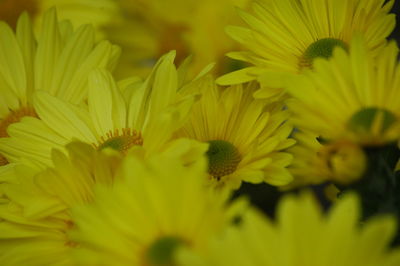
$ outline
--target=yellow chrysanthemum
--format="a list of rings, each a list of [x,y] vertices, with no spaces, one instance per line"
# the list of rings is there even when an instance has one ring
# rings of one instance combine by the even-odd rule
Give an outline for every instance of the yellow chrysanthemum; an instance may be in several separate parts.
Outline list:
[[[205,185],[206,167],[206,159],[198,160],[189,167],[184,167],[176,160],[160,157],[144,164],[132,157],[127,157],[123,165],[122,178],[116,180],[112,188],[105,186],[98,186],[95,195],[94,204],[73,208],[72,213],[76,226],[69,235],[74,242],[79,243],[79,248],[74,250],[75,256],[78,264],[87,265],[152,265],[179,265],[174,263],[179,249],[183,247],[200,253],[206,250],[209,239],[230,222],[233,209],[226,205],[227,194],[207,189]]]
[[[379,48],[385,44],[385,39],[395,27],[395,14],[387,14],[395,1],[373,0],[296,0],[257,0],[253,5],[253,14],[240,12],[242,19],[248,24],[249,28],[239,27],[230,27],[226,30],[233,38],[246,47],[247,51],[228,53],[230,57],[250,63],[254,66],[225,75],[217,81],[222,85],[240,83],[255,79],[260,72],[267,71],[297,73],[304,69],[312,66],[315,58],[329,58],[332,54],[333,48],[337,46],[347,48],[352,38],[356,32],[362,32],[365,36],[367,49],[375,56],[379,52]]]
[[[123,157],[114,152],[110,153],[100,152],[89,145],[82,143],[72,143],[67,145],[68,156],[57,150],[52,151],[52,159],[55,167],[41,172],[24,165],[9,165],[0,169],[0,189],[2,196],[2,204],[0,204],[0,265],[75,265],[70,255],[72,249],[80,245],[69,237],[68,233],[75,225],[74,219],[71,215],[71,208],[92,202],[95,193],[93,188],[98,184],[111,187],[116,180],[134,177],[147,183],[147,176],[142,170],[147,167],[142,158],[142,153],[140,149],[132,155],[128,155],[128,159],[124,162],[124,169],[119,168]],[[192,172],[192,167],[197,168],[192,173],[198,173],[198,166],[201,162],[206,146],[187,140],[180,140],[174,142],[164,153],[152,161],[153,167],[156,163],[171,161],[171,167],[182,164],[186,166],[185,172]],[[188,176],[175,176],[168,172],[170,180],[185,181]],[[164,171],[161,166],[156,171]],[[192,188],[188,182],[186,188]],[[170,193],[175,195],[175,190]],[[183,189],[181,193],[187,193]],[[222,215],[219,210],[218,215]]]
[[[112,184],[116,166],[119,162],[118,158],[97,153],[89,146],[75,143],[68,145],[69,157],[58,151],[54,151],[52,157],[56,168],[38,173],[35,169],[22,165],[13,165],[13,173],[6,175],[2,172],[0,188],[7,203],[0,204],[0,232],[0,264],[5,265],[71,265],[71,260],[68,254],[75,244],[71,242],[66,234],[73,226],[73,221],[70,215],[69,207],[89,202],[93,199],[93,186],[97,183]]]
[[[340,141],[329,143],[325,143],[318,141],[318,136],[309,132],[297,132],[292,136],[296,141],[296,145],[287,150],[293,155],[293,161],[289,168],[294,178],[293,182],[288,185],[291,187],[313,184],[319,184],[328,181],[341,184],[347,184],[353,182],[361,177],[365,172],[367,168],[367,157],[362,148],[355,144],[348,141]]]
[[[171,52],[160,59],[152,73],[144,83],[134,78],[124,81],[117,85],[111,75],[103,70],[95,70],[89,76],[88,106],[75,106],[44,92],[36,93],[34,107],[41,120],[34,118],[27,118],[9,127],[8,132],[11,137],[0,139],[0,150],[10,162],[18,162],[22,157],[42,166],[51,164],[50,153],[52,148],[63,149],[64,145],[75,139],[91,144],[100,150],[106,148],[112,148],[125,154],[132,146],[143,146],[148,154],[159,151],[171,137],[172,133],[181,126],[189,111],[195,97],[178,98],[176,92],[183,82],[182,77],[178,77],[178,73],[173,63],[175,52]]]
[[[33,95],[35,91],[40,90],[45,91],[68,102],[79,103],[86,98],[87,90],[87,74],[96,67],[113,68],[119,55],[119,48],[106,41],[96,43],[94,39],[94,30],[90,25],[83,26],[74,31],[70,22],[66,21],[59,23],[54,8],[44,15],[42,30],[39,38],[35,38],[30,21],[26,13],[19,17],[15,35],[7,24],[0,22],[0,134],[0,138],[8,137],[8,129],[11,124],[20,121],[22,117],[29,116],[38,117],[33,107]],[[0,166],[8,162],[0,155]]]
[[[319,207],[310,194],[304,194],[296,198],[291,196],[285,197],[278,207],[278,222],[272,222],[261,214],[253,210],[248,211],[244,216],[239,226],[233,227],[213,243],[213,247],[204,265],[213,266],[301,266],[305,265],[310,266],[395,266],[400,264],[400,252],[388,252],[390,241],[395,234],[396,222],[392,217],[379,217],[369,220],[361,225],[359,221],[359,208],[357,198],[353,195],[349,195],[338,201],[327,216],[323,215]]]
[[[288,104],[294,115],[293,121],[300,128],[304,128],[319,136],[324,140],[330,142],[343,139],[363,145],[381,145],[399,139],[400,97],[400,66],[397,61],[398,49],[394,41],[381,50],[379,58],[373,59],[361,37],[357,35],[351,43],[349,54],[342,49],[336,49],[333,57],[329,60],[317,60],[314,64],[314,71],[305,71],[303,75],[299,75],[286,79],[288,92],[295,98]]]
[[[254,82],[246,86],[239,85],[224,89],[215,85],[213,79],[209,78],[197,86],[192,86],[188,92],[193,93],[193,91],[202,94],[201,99],[194,106],[190,116],[190,120],[184,125],[177,135],[208,143],[209,147],[207,154],[209,161],[209,179],[217,186],[226,186],[237,189],[243,181],[255,183],[265,182],[275,185],[285,185],[293,179],[285,167],[290,164],[292,156],[284,150],[294,144],[294,140],[288,138],[293,128],[285,121],[288,117],[288,112],[282,109],[282,105],[277,103],[271,104],[262,100],[253,100],[252,93],[258,88]]]

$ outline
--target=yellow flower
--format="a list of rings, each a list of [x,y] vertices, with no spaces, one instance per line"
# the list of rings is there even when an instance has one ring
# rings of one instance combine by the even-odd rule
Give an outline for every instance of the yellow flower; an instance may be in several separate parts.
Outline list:
[[[382,49],[379,58],[374,59],[371,54],[367,52],[366,44],[360,36],[356,36],[351,43],[349,54],[341,49],[336,49],[334,55],[329,61],[323,60],[317,60],[314,64],[314,71],[306,71],[301,75],[294,76],[286,79],[288,92],[296,98],[288,104],[294,115],[293,121],[300,128],[304,128],[321,137],[328,142],[343,139],[362,145],[370,146],[386,144],[399,138],[400,106],[398,100],[400,96],[400,67],[397,61],[398,49],[396,43],[392,42]]]
[[[148,154],[160,151],[171,137],[172,133],[180,127],[186,117],[195,98],[190,96],[181,99],[177,97],[176,92],[183,82],[173,63],[175,53],[171,52],[160,59],[150,76],[143,82],[133,78],[122,82],[117,85],[110,73],[104,70],[94,70],[89,76],[88,106],[75,106],[44,92],[36,93],[34,107],[41,120],[30,118],[25,119],[11,126],[8,131],[11,138],[0,139],[0,151],[12,162],[18,161],[22,158],[27,158],[33,163],[43,166],[51,165],[50,154],[52,148],[63,149],[64,145],[75,139],[91,144],[100,150],[106,148],[110,148],[125,153],[134,146],[143,146]]]
[[[241,223],[237,227],[232,227],[214,242],[207,261],[204,265],[214,266],[239,266],[243,265],[250,266],[345,266],[392,266],[399,265],[400,261],[399,250],[391,254],[388,251],[391,239],[395,233],[396,226],[395,219],[391,217],[378,217],[370,219],[361,225],[359,221],[359,207],[357,198],[353,193],[340,199],[325,217],[311,194],[303,194],[296,197],[288,196],[282,200],[278,207],[276,223],[270,220],[257,211],[251,210],[245,214]]]
[[[355,181],[361,177],[365,172],[367,167],[367,157],[362,148],[356,144],[346,141],[338,141],[330,143],[319,143],[317,135],[309,132],[296,132],[293,136],[297,144],[287,150],[293,155],[293,161],[289,168],[294,178],[293,182],[289,184],[289,187],[294,187],[312,184],[320,184],[329,181],[341,184],[347,184]]]
[[[56,167],[41,172],[24,165],[12,165],[14,172],[8,179],[4,181],[4,173],[0,176],[2,183],[0,187],[7,202],[0,205],[0,229],[2,233],[0,237],[1,248],[0,261],[2,265],[62,265],[72,264],[69,255],[70,249],[77,245],[70,240],[66,234],[73,226],[74,222],[71,218],[69,208],[74,205],[90,202],[93,197],[93,186],[97,183],[112,184],[115,170],[119,162],[118,157],[110,156],[97,152],[88,145],[74,143],[67,146],[69,157],[58,151],[53,151],[52,158]]]
[[[35,91],[42,90],[71,103],[80,103],[86,98],[87,90],[87,75],[94,67],[113,68],[119,55],[119,49],[106,41],[95,42],[93,27],[86,25],[74,31],[69,21],[58,22],[55,10],[51,9],[43,16],[43,24],[40,38],[36,39],[33,33],[32,26],[27,14],[21,15],[18,21],[15,34],[5,22],[0,22],[0,119],[0,138],[7,137],[9,126],[14,123],[20,121],[22,117],[28,116],[37,117],[37,114],[33,107],[33,95]],[[0,165],[8,163],[0,154]]]
[[[72,216],[76,225],[69,235],[74,242],[79,243],[79,248],[73,251],[78,264],[87,265],[173,265],[180,248],[187,248],[201,253],[205,251],[210,237],[222,230],[230,220],[232,209],[226,204],[227,194],[208,190],[205,185],[206,167],[206,159],[198,160],[189,167],[184,167],[179,161],[157,156],[145,163],[139,161],[133,157],[127,157],[123,165],[121,173],[122,177],[116,180],[112,188],[104,185],[97,187],[93,204],[84,206],[77,206],[72,209]]]
[[[71,208],[82,205],[91,203],[95,196],[95,186],[99,184],[112,187],[115,180],[133,178],[146,182],[149,173],[142,173],[147,165],[142,158],[142,153],[140,149],[127,156],[127,160],[122,163],[122,156],[115,152],[98,151],[87,144],[74,142],[66,145],[68,155],[56,150],[52,151],[52,159],[55,167],[41,172],[21,164],[15,165],[10,164],[2,168],[0,172],[0,190],[3,194],[0,207],[0,265],[74,265],[70,251],[81,244],[70,238],[68,234],[75,225],[75,221],[71,214]],[[163,162],[179,169],[186,167],[181,173],[191,172],[199,174],[200,164],[204,164],[202,156],[204,152],[204,146],[194,142],[181,140],[175,142],[161,155],[153,159],[152,165]],[[188,176],[175,176],[168,172],[170,180],[185,181]],[[192,187],[186,180],[188,189],[198,186],[200,181],[192,181]],[[156,171],[164,171],[161,165]],[[217,214],[223,216],[219,209]],[[170,193],[175,195],[175,190]],[[123,169],[119,166],[123,163]],[[183,189],[183,193],[189,192]],[[203,192],[202,197],[207,193]]]
[[[315,58],[327,58],[331,57],[334,47],[341,47],[346,49],[349,45],[352,38],[356,32],[362,32],[365,36],[367,49],[376,56],[380,48],[386,43],[385,39],[395,27],[395,14],[387,14],[395,1],[373,0],[364,1],[356,0],[303,0],[299,1],[287,0],[257,0],[253,5],[253,14],[240,12],[242,19],[248,24],[248,28],[242,27],[230,27],[226,30],[233,38],[248,49],[244,51],[227,53],[229,57],[251,63],[253,66],[223,76],[218,81],[221,85],[234,84],[244,82],[255,79],[263,71],[298,73],[302,70],[313,66]]]
[[[270,104],[263,100],[253,100],[252,93],[258,88],[255,83],[234,86],[224,89],[215,85],[213,79],[209,78],[196,86],[192,86],[186,93],[197,93],[202,94],[201,98],[194,106],[189,120],[178,133],[179,137],[185,137],[208,143],[209,147],[207,154],[209,161],[209,180],[216,186],[226,186],[232,188],[238,188],[242,181],[256,183],[266,182],[275,185],[285,185],[293,179],[286,168],[290,163],[292,156],[284,150],[294,144],[293,140],[288,137],[293,129],[286,121],[288,117],[288,112],[282,109],[282,104],[278,103]]]

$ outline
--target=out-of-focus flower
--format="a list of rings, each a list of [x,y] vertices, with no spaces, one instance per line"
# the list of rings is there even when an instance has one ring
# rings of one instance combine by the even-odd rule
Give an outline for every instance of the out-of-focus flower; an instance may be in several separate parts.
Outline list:
[[[121,61],[118,71],[120,76],[124,77],[132,75],[133,70],[136,73],[145,73],[149,71],[150,67],[158,57],[172,49],[177,50],[177,64],[188,56],[193,54],[193,63],[191,67],[191,73],[196,73],[209,63],[216,62],[217,64],[213,71],[220,74],[235,68],[233,60],[227,59],[224,54],[238,47],[225,33],[224,29],[228,24],[239,23],[239,18],[236,13],[235,6],[245,8],[250,0],[206,0],[200,1],[186,0],[117,0],[119,11],[110,23],[104,26],[104,31],[109,39],[121,45],[123,51],[126,56]]]
[[[182,93],[198,93],[202,95],[200,100],[194,105],[190,118],[177,135],[198,140],[209,144],[207,155],[209,162],[209,179],[215,186],[224,186],[232,188],[238,188],[242,181],[257,183],[266,182],[273,185],[285,185],[293,179],[286,168],[290,164],[292,156],[284,150],[294,144],[294,140],[289,138],[292,128],[289,124],[285,122],[289,115],[287,110],[283,110],[281,103],[269,104],[266,100],[253,100],[252,93],[258,88],[256,83],[234,86],[224,89],[215,85],[213,78],[209,78],[197,86],[191,86],[190,90]]]
[[[400,251],[388,252],[391,239],[394,235],[396,226],[395,219],[391,217],[377,217],[368,221],[361,225],[359,221],[359,206],[355,194],[348,195],[339,200],[327,216],[323,214],[311,194],[304,194],[297,197],[288,196],[282,200],[278,207],[276,223],[270,220],[257,211],[251,210],[246,213],[238,226],[233,226],[214,242],[210,253],[204,264],[211,266],[239,266],[243,265],[252,266],[300,266],[304,265],[311,266],[334,266],[338,265],[345,266],[394,266],[400,263]]]
[[[64,145],[75,139],[91,144],[99,149],[110,148],[125,153],[134,146],[143,146],[148,154],[161,150],[166,143],[171,137],[172,133],[182,125],[196,97],[190,95],[184,98],[180,97],[176,93],[182,81],[173,63],[175,55],[173,51],[161,58],[148,78],[143,82],[133,78],[120,83],[120,89],[109,72],[102,70],[95,70],[89,76],[88,106],[76,106],[68,103],[45,92],[36,93],[34,107],[40,119],[34,118],[28,118],[11,126],[8,131],[11,138],[4,138],[0,140],[0,149],[9,161],[15,162],[23,158],[27,158],[32,162],[43,166],[51,164],[50,155],[52,148],[63,149]]]
[[[71,250],[81,245],[67,234],[76,226],[74,218],[71,214],[71,208],[91,203],[95,196],[95,186],[100,184],[111,188],[116,180],[135,178],[135,182],[150,184],[154,182],[160,186],[165,185],[152,176],[151,172],[164,173],[175,186],[168,187],[168,192],[177,203],[181,202],[195,214],[195,207],[208,213],[214,207],[216,219],[209,217],[210,227],[219,225],[217,217],[225,217],[220,207],[223,203],[216,200],[222,196],[217,196],[207,199],[207,192],[199,184],[205,180],[200,177],[205,174],[203,152],[197,152],[199,143],[183,141],[176,141],[163,153],[152,159],[151,164],[153,168],[147,169],[149,165],[144,160],[140,149],[133,151],[123,163],[124,167],[120,167],[124,157],[118,153],[110,151],[98,151],[88,144],[76,142],[67,145],[67,155],[57,150],[53,150],[52,157],[54,167],[41,172],[21,164],[11,164],[1,169],[0,176],[0,189],[2,196],[0,207],[0,261],[1,265],[76,265],[71,256]],[[205,209],[201,209],[198,200],[192,206],[189,201],[183,201],[186,194],[186,200],[192,197],[199,198],[208,204]],[[144,192],[145,187],[136,187],[130,195],[140,196],[134,190]],[[156,199],[164,200],[161,195],[148,193]],[[152,203],[150,197],[147,203],[147,198],[138,204]],[[165,210],[160,219],[164,217],[172,209]],[[178,217],[177,212],[171,212],[172,217]],[[138,227],[138,232],[144,232],[144,228]],[[164,167],[175,170],[173,174]],[[187,228],[188,224],[183,223],[182,229]],[[208,227],[204,226],[205,230],[197,233],[205,233]],[[117,200],[108,194],[110,200]],[[179,190],[181,186],[189,190]],[[189,192],[199,192],[193,195]],[[184,157],[191,154],[191,158]],[[154,189],[160,188],[156,184]],[[193,218],[189,213],[187,217]],[[106,217],[97,218],[101,220]]]
[[[74,31],[69,21],[58,22],[55,10],[51,9],[44,14],[42,30],[39,38],[35,38],[30,21],[26,13],[20,16],[17,25],[15,35],[7,24],[0,22],[0,119],[0,138],[8,137],[9,126],[19,121],[25,116],[37,117],[37,113],[33,107],[33,93],[39,89],[68,102],[80,103],[87,97],[87,75],[93,68],[102,67],[112,70],[116,63],[120,49],[106,41],[102,41],[98,43],[94,40],[94,30],[90,25],[83,26]],[[7,160],[0,154],[0,165],[6,164]]]
[[[0,229],[2,233],[0,237],[1,248],[0,261],[3,265],[71,265],[71,260],[69,255],[70,249],[76,246],[65,234],[75,225],[70,215],[70,208],[75,205],[83,204],[92,201],[93,195],[93,186],[98,183],[103,183],[109,185],[113,183],[115,172],[120,160],[116,155],[106,155],[96,151],[88,145],[80,143],[68,144],[68,156],[58,151],[53,152],[52,157],[55,167],[39,173],[30,167],[22,165],[14,165],[14,174],[4,181],[4,175],[0,176],[2,182],[0,186],[3,196],[8,201],[0,205]]]
[[[78,264],[89,265],[181,265],[174,262],[181,248],[186,248],[200,253],[205,252],[209,239],[223,229],[231,220],[234,209],[227,205],[227,194],[208,189],[205,185],[206,163],[204,157],[188,167],[181,165],[179,161],[157,156],[145,163],[128,156],[123,164],[121,175],[114,183],[113,188],[103,185],[96,187],[94,204],[83,206],[78,206],[72,209],[72,215],[76,225],[69,235],[74,242],[79,243],[79,247],[73,251]]]
[[[367,159],[366,155],[360,146],[348,141],[340,141],[329,143],[325,143],[318,141],[318,135],[308,132],[296,132],[293,136],[297,144],[287,150],[293,155],[293,161],[289,168],[294,178],[293,182],[288,187],[294,187],[315,184],[320,184],[329,181],[341,184],[348,184],[360,179],[367,169]]]

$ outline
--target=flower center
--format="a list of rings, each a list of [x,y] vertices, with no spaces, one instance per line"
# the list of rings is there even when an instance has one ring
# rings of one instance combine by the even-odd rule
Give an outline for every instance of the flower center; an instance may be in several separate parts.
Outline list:
[[[373,125],[374,121],[380,117],[381,121],[381,132],[385,131],[392,126],[396,119],[395,115],[391,112],[387,110],[381,108],[373,107],[367,107],[369,108],[364,108],[355,113],[350,119],[348,123],[349,128],[355,131],[370,131]]]
[[[236,169],[241,160],[241,156],[239,152],[235,146],[228,142],[223,140],[212,140],[208,142],[209,144],[209,148],[206,154],[208,158],[209,164],[209,168],[208,170],[210,175],[218,179],[223,176],[233,173]]]
[[[26,11],[32,16],[38,13],[38,5],[37,0],[3,0],[1,1],[0,2],[0,20],[3,20],[13,28],[15,29],[16,23],[18,19],[18,18],[23,11]]]
[[[8,126],[14,123],[16,123],[20,121],[23,117],[28,116],[39,118],[38,117],[36,113],[32,107],[23,107],[21,108],[10,112],[4,119],[0,121],[0,137],[9,137],[7,130]]]
[[[136,146],[141,146],[143,143],[143,139],[140,133],[139,134],[136,130],[132,130],[128,128],[123,128],[121,134],[118,129],[111,131],[106,134],[106,138],[102,137],[99,145],[94,145],[98,150],[102,150],[106,148],[111,148],[124,154],[126,154],[131,147]]]
[[[385,109],[380,108],[376,107],[367,107],[369,108],[364,108],[356,112],[348,121],[347,126],[350,130],[362,138],[368,139],[372,140],[377,137],[377,140],[387,133],[390,130],[397,120],[396,116],[391,112]]]
[[[146,260],[150,266],[170,266],[174,265],[174,253],[178,247],[185,243],[182,240],[176,237],[170,237],[166,236],[168,237],[163,237],[156,240],[149,248],[146,252],[145,257],[146,255]]]
[[[313,43],[307,48],[299,62],[299,67],[300,69],[307,68],[311,68],[313,64],[313,61],[317,58],[323,58],[328,59],[332,56],[334,48],[336,47],[340,47],[346,50],[347,52],[347,45],[342,41],[338,39],[330,38],[325,38],[318,40]]]

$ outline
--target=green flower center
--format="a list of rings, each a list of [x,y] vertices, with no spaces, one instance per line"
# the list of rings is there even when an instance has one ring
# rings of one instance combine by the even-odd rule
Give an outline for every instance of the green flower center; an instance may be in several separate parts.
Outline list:
[[[223,140],[212,140],[208,142],[209,144],[209,148],[206,154],[208,158],[209,164],[209,174],[214,177],[217,178],[233,173],[236,169],[238,165],[241,160],[241,157],[239,152],[235,146],[228,142]]]
[[[174,266],[174,253],[178,247],[185,243],[182,240],[176,237],[162,237],[155,241],[149,248],[146,253],[146,259],[150,266]]]
[[[352,116],[348,122],[348,126],[353,132],[361,134],[370,132],[374,123],[377,119],[381,119],[380,130],[381,134],[392,126],[397,119],[395,115],[391,112],[387,110],[381,108],[373,107],[367,107],[369,108],[364,108],[358,111]]]
[[[111,148],[115,150],[123,153],[126,154],[129,149],[134,146],[142,145],[143,144],[143,140],[141,136],[141,134],[134,130],[126,129],[122,129],[122,133],[121,135],[118,129],[111,131],[106,134],[106,138],[102,137],[99,145],[94,145],[96,146],[98,150],[102,150],[106,148]]]
[[[299,67],[302,69],[303,68],[311,68],[313,64],[313,61],[317,58],[323,58],[328,59],[332,57],[333,51],[335,47],[340,47],[346,50],[347,52],[347,45],[342,41],[338,39],[330,38],[324,38],[319,40],[318,40],[313,43],[307,48],[302,57],[299,63]]]

